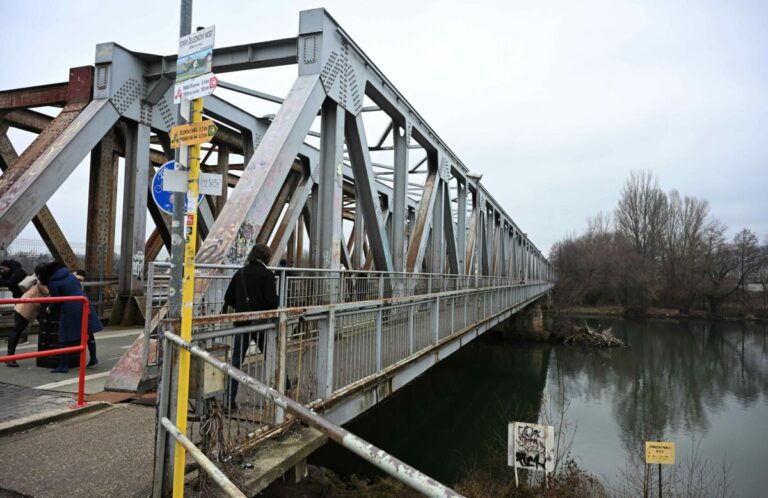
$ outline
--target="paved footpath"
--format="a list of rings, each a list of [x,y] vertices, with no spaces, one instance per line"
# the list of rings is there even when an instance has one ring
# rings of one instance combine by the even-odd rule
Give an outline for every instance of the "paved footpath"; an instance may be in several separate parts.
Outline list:
[[[73,404],[75,400],[73,395],[39,390],[0,382],[0,425],[6,424],[15,420],[24,419],[55,410],[62,410]]]
[[[154,439],[155,410],[151,407],[121,403],[102,410],[80,414],[74,417],[13,434],[0,437],[0,496],[31,496],[36,498],[85,497],[147,497],[151,491]]]
[[[78,368],[71,368],[68,375],[51,374],[47,368],[35,367],[35,360],[20,361],[20,368],[9,368],[0,363],[0,498],[9,497],[147,497],[151,490],[155,427],[155,408],[136,404],[100,405],[76,411],[69,409],[75,402]],[[140,333],[141,329],[113,329],[95,334],[101,362],[95,369],[87,369],[86,394],[100,393],[110,369]],[[18,347],[18,353],[37,350],[34,334],[30,344]],[[0,355],[6,354],[3,346]]]

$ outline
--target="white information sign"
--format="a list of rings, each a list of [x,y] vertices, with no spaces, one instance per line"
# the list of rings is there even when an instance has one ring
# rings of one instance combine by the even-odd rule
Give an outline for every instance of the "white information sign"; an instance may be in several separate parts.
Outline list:
[[[212,26],[189,34],[180,38],[179,43],[178,57],[183,58],[190,55],[210,49],[214,48],[215,32],[215,26]]]
[[[517,468],[550,472],[554,471],[554,430],[553,426],[542,425],[522,422],[513,422],[508,425],[508,465]]]
[[[218,82],[212,71],[212,60],[215,35],[215,25],[180,38],[176,72],[176,78],[174,92],[174,103],[180,103],[182,97],[191,100],[213,94]]]
[[[188,170],[172,170],[170,169],[165,171],[162,177],[162,190],[168,192],[173,192],[186,193],[188,190]]]
[[[223,179],[222,175],[213,173],[206,173],[200,172],[198,183],[199,187],[199,193],[207,195],[219,196],[222,195],[223,187]]]
[[[167,192],[180,192],[184,193],[188,192],[188,170],[169,170],[164,171],[162,178],[162,189]],[[223,178],[220,174],[200,172],[198,182],[199,194],[204,195],[221,196],[223,189]]]

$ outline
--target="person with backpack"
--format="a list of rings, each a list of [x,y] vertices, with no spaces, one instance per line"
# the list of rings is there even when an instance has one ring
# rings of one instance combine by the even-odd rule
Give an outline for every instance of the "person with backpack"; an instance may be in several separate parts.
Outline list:
[[[271,256],[270,248],[264,244],[255,244],[248,256],[246,265],[237,271],[230,282],[224,296],[224,313],[227,306],[234,308],[235,312],[249,312],[276,309],[279,303],[275,285],[275,276],[266,266]],[[261,332],[252,332],[237,335],[234,342],[232,358],[232,365],[239,369],[245,357],[251,341],[254,340],[261,352],[265,354],[265,334]],[[231,410],[237,407],[235,402],[238,390],[238,382],[230,378],[230,393],[228,406]],[[252,321],[241,321],[233,323],[236,327],[250,325]]]

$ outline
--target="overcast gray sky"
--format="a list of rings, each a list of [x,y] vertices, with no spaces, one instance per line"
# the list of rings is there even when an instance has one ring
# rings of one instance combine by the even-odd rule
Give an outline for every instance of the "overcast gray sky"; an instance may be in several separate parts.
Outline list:
[[[556,240],[585,226],[585,217],[614,208],[621,187],[631,170],[650,169],[658,175],[663,188],[710,200],[713,214],[734,230],[749,225],[762,238],[768,234],[768,140],[768,1],[642,1],[598,0],[452,2],[448,1],[330,1],[326,2],[195,0],[193,25],[216,25],[217,47],[297,35],[298,11],[324,5],[470,169],[483,173],[483,184],[545,254]],[[95,44],[112,40],[134,51],[171,54],[177,50],[178,1],[90,1],[82,0],[29,2],[0,0],[3,25],[0,35],[3,59],[0,89],[65,81],[68,68],[93,63]],[[71,241],[84,241],[88,168],[80,166],[49,204]],[[253,87],[284,96],[297,69],[293,66],[254,76]],[[22,149],[32,136],[16,131],[10,138]],[[21,236],[37,237],[30,226]]]

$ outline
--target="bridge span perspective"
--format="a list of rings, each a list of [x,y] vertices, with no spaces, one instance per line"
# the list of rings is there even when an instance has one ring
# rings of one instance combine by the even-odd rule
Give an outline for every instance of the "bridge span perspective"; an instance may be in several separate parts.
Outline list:
[[[375,64],[324,8],[301,11],[297,37],[214,48],[211,63],[219,82],[216,94],[203,97],[202,114],[219,128],[202,151],[200,171],[223,175],[223,195],[203,195],[198,205],[194,287],[191,340],[183,338],[180,314],[179,264],[164,255],[184,252],[184,238],[174,231],[174,220],[158,206],[152,191],[159,168],[175,157],[186,163],[171,146],[170,131],[178,123],[174,92],[176,57],[134,52],[116,43],[99,43],[93,65],[73,68],[66,83],[0,91],[0,255],[6,256],[21,231],[32,221],[53,257],[72,269],[84,267],[96,285],[86,288],[105,324],[143,327],[143,331],[110,373],[105,387],[115,391],[158,390],[153,493],[159,497],[171,491],[175,445],[179,442],[199,465],[189,471],[210,476],[231,496],[254,495],[291,468],[300,479],[306,469],[306,457],[329,438],[353,450],[424,494],[448,496],[450,491],[340,428],[485,332],[547,296],[555,276],[549,262],[481,181],[483,165],[465,165]],[[269,245],[279,308],[266,311],[223,313],[224,293],[256,243]],[[90,176],[87,213],[66,213],[87,219],[85,255],[76,254],[46,204],[68,177],[87,157]],[[289,65],[297,67],[296,79],[282,97],[226,81],[231,74]],[[180,351],[191,351],[189,425],[180,431],[176,424]],[[15,127],[38,135],[25,150],[16,152],[5,131]],[[233,347],[240,336],[254,339],[240,368],[232,367]],[[273,106],[274,113],[256,115],[244,110],[249,99]],[[124,167],[122,220],[116,220],[119,164]],[[251,474],[234,476],[230,458],[251,462]],[[38,106],[61,109],[55,117],[37,110]],[[119,250],[113,250],[119,228]],[[294,433],[290,442],[276,442]]]

